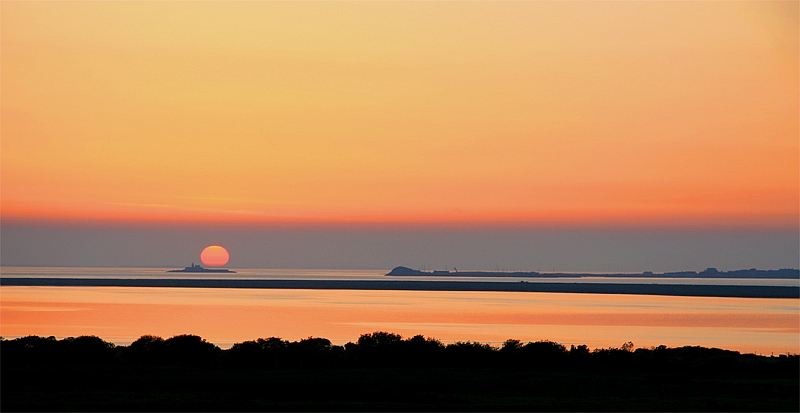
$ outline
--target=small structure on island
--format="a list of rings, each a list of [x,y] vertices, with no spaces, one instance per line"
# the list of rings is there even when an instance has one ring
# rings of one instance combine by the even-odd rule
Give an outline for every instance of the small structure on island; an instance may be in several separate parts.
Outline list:
[[[193,262],[192,265],[184,268],[185,269],[171,270],[166,271],[169,272],[177,272],[198,273],[235,273],[237,272],[226,269],[211,269],[203,267],[200,265],[195,265]]]

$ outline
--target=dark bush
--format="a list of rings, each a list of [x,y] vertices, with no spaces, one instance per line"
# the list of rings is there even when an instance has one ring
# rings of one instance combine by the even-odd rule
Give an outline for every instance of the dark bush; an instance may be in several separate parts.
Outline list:
[[[397,366],[401,365],[401,351],[402,339],[401,335],[379,331],[369,334],[364,334],[359,337],[358,344],[358,352],[361,362],[368,366]]]
[[[10,367],[25,366],[55,365],[63,363],[64,359],[62,353],[59,343],[54,336],[47,337],[31,336],[28,336],[10,340],[2,340],[0,350],[0,355],[2,355],[2,365]]]
[[[493,365],[497,360],[497,351],[491,345],[474,342],[458,342],[446,346],[445,353],[447,364],[452,367],[487,367]]]
[[[135,341],[123,351],[123,360],[128,363],[134,364],[149,365],[163,364],[167,362],[166,344],[164,339],[160,337],[151,335],[144,335]]]
[[[295,367],[304,368],[321,368],[330,367],[331,349],[331,342],[327,339],[309,337],[298,342],[292,342],[288,344],[286,349],[287,355]]]
[[[565,361],[568,354],[566,348],[562,345],[558,343],[550,341],[539,341],[528,343],[518,350],[519,355],[520,353],[519,364],[534,369],[544,369],[549,370],[565,364]]]
[[[100,338],[95,336],[80,336],[75,338],[71,337],[61,340],[59,343],[64,349],[63,357],[66,357],[65,364],[76,365],[98,365],[109,364],[113,362],[115,353],[114,351],[115,345],[112,343],[106,342]]]
[[[426,338],[421,335],[417,335],[406,340],[402,344],[402,354],[401,361],[403,366],[418,367],[437,367],[442,365],[444,361],[444,356],[445,346],[439,341],[432,338]]]
[[[278,368],[282,366],[286,363],[286,349],[289,342],[276,337],[271,337],[266,339],[260,338],[254,341],[248,341],[234,344],[231,349],[227,351],[227,362],[234,364],[244,366],[263,368]]]
[[[169,338],[164,342],[165,356],[170,363],[182,365],[208,365],[213,363],[221,350],[216,345],[207,342],[199,336],[193,335],[180,335]]]
[[[11,340],[3,340],[1,350],[3,363],[9,366],[53,366],[76,365],[103,365],[113,363],[115,359],[115,345],[95,336],[87,336],[71,337],[59,340],[54,337],[27,336]]]

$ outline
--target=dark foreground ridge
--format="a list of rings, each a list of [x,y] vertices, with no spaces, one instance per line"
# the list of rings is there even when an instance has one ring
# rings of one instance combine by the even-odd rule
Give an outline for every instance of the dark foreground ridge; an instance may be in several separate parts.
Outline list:
[[[796,411],[800,408],[799,355],[762,356],[712,348],[695,347],[635,349],[632,342],[616,348],[590,350],[584,345],[568,347],[550,340],[525,343],[510,338],[500,348],[474,342],[445,343],[418,335],[407,339],[393,333],[373,332],[341,347],[326,339],[313,337],[293,342],[274,337],[238,343],[226,351],[194,335],[178,335],[165,340],[155,336],[143,336],[128,346],[116,346],[92,335],[60,340],[35,336],[0,341],[1,400],[3,411],[252,411],[411,410],[420,411],[465,410],[484,411],[512,410],[539,411]]]
[[[69,278],[0,278],[0,286],[99,286],[122,287],[172,287],[195,288],[250,288],[273,289],[326,289],[349,290],[412,290],[435,291],[491,291],[614,294],[628,294],[682,296],[732,297],[757,298],[800,298],[800,287],[790,286],[699,285],[650,284],[580,283],[515,282],[501,281],[459,281],[363,280],[199,280],[177,279],[109,279]]]
[[[528,272],[518,271],[514,272],[498,271],[457,271],[441,270],[425,271],[417,270],[402,266],[398,266],[392,269],[386,276],[410,276],[445,277],[449,276],[458,277],[502,277],[557,278],[607,277],[618,278],[697,278],[774,279],[800,279],[800,270],[796,269],[761,270],[753,269],[726,271],[719,271],[715,268],[708,268],[701,272],[689,271],[656,273],[649,271],[638,273],[541,273],[533,271]]]

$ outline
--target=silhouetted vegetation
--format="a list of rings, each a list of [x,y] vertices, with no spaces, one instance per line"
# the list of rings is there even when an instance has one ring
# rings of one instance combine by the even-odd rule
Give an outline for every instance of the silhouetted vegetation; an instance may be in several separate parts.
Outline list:
[[[119,351],[113,343],[109,343],[96,336],[87,336],[71,337],[59,340],[54,337],[47,337],[30,336],[11,340],[0,340],[0,358],[3,368],[25,366],[59,366],[63,365],[86,366],[108,365],[117,362],[117,356]]]
[[[115,365],[138,366],[238,366],[261,369],[313,369],[427,367],[466,368],[487,367],[541,371],[642,372],[661,372],[709,375],[762,375],[774,377],[796,378],[800,369],[797,355],[761,356],[714,348],[694,347],[668,348],[664,346],[634,349],[633,343],[625,343],[619,348],[595,349],[591,351],[584,345],[566,347],[553,341],[522,342],[510,338],[498,347],[475,342],[458,342],[446,345],[437,340],[419,335],[406,339],[396,334],[380,331],[360,336],[356,343],[348,343],[343,346],[333,345],[328,339],[311,337],[293,342],[274,337],[237,343],[225,351],[195,335],[180,335],[165,339],[150,335],[142,336],[128,346],[117,346],[94,336],[72,337],[58,340],[54,337],[31,336],[1,341],[2,367],[61,366],[108,366]]]
[[[629,410],[798,410],[800,363],[799,355],[761,356],[714,348],[692,347],[635,348],[632,342],[613,348],[591,350],[584,345],[566,347],[553,341],[522,342],[511,338],[499,346],[473,342],[445,343],[418,335],[406,339],[396,334],[381,331],[363,335],[355,342],[335,346],[325,338],[310,337],[293,343],[274,337],[236,343],[225,351],[196,335],[181,335],[165,339],[147,334],[127,346],[116,346],[92,335],[62,339],[32,336],[0,341],[0,365],[2,369],[2,405],[4,410],[354,410]],[[206,400],[209,404],[198,404],[189,400]]]

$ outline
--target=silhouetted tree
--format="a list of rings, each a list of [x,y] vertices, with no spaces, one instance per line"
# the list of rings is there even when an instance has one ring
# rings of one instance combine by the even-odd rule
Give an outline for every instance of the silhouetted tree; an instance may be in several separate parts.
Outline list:
[[[552,369],[559,365],[563,365],[567,355],[566,348],[562,345],[553,341],[541,340],[543,341],[532,342],[528,343],[519,350],[520,358],[520,364],[529,368],[546,369]]]
[[[421,335],[417,335],[408,339],[401,343],[402,360],[403,364],[408,366],[425,367],[440,366],[444,361],[443,359],[445,347],[440,341],[432,338],[426,338]]]
[[[569,352],[570,356],[578,356],[589,355],[590,353],[588,346],[581,344],[583,345],[574,346],[576,345],[571,345],[570,348]]]
[[[497,353],[495,349],[489,345],[476,342],[455,342],[457,343],[447,345],[445,349],[446,360],[449,365],[455,367],[483,367],[488,366],[495,362]]]
[[[3,361],[0,365],[10,367],[36,365],[54,365],[63,364],[65,360],[62,348],[55,337],[26,336],[11,340],[2,340],[2,348],[0,351]]]
[[[507,339],[502,345],[499,350],[499,358],[502,364],[507,367],[521,367],[519,364],[519,351],[522,347],[521,341],[517,339]]]
[[[113,361],[115,344],[107,342],[96,336],[80,336],[78,337],[70,337],[63,340],[59,343],[64,347],[66,359],[67,364],[88,365],[108,364]]]
[[[609,347],[605,349],[595,349],[592,353],[592,367],[597,370],[609,372],[629,371],[634,359],[634,353],[626,349]]]
[[[331,347],[331,343],[328,339],[309,337],[298,342],[292,342],[287,345],[287,350],[291,357],[300,368],[314,368],[327,367],[328,356],[330,355]]]
[[[170,362],[185,365],[206,365],[214,362],[220,350],[217,346],[196,335],[180,335],[169,338],[165,342],[166,356]]]
[[[369,334],[364,334],[359,337],[358,344],[360,348],[387,348],[402,341],[402,336],[396,334],[380,331]]]
[[[107,342],[96,336],[87,336],[71,337],[59,340],[52,336],[47,338],[36,336],[29,336],[11,340],[2,340],[3,362],[10,366],[37,365],[59,366],[68,365],[94,365],[109,364],[114,362],[116,353],[114,344]]]
[[[126,362],[134,364],[143,364],[147,365],[162,364],[167,362],[166,345],[165,340],[160,337],[152,335],[143,335],[126,348],[123,352],[123,358]]]
[[[266,368],[276,368],[280,367],[280,363],[286,356],[286,349],[289,343],[286,341],[276,337],[271,337],[266,339],[260,338],[254,341],[247,341],[240,343],[235,343],[228,352],[228,361],[234,364]]]
[[[383,366],[396,365],[400,364],[399,355],[400,357],[400,348],[402,341],[402,335],[379,331],[369,334],[364,334],[359,337],[358,344],[358,351],[360,359],[367,365],[378,366]]]
[[[521,348],[522,344],[520,340],[514,339],[507,339],[503,344],[500,351],[505,352],[513,352]]]

